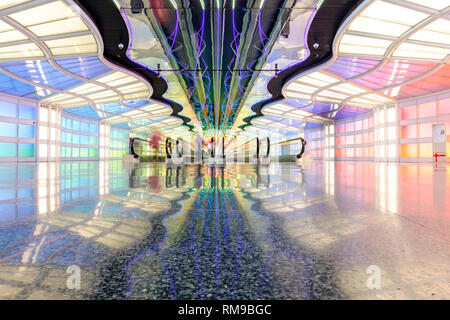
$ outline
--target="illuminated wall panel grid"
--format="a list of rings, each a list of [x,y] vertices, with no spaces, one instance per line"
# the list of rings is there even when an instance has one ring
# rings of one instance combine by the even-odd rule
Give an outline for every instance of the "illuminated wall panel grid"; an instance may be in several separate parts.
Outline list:
[[[130,134],[128,130],[118,128],[114,127],[110,127],[110,157],[113,158],[120,158],[124,155],[128,154],[129,152],[129,138]]]
[[[325,137],[324,132],[324,126],[312,129],[306,129],[304,132],[304,137],[307,141],[307,145],[305,155],[309,155],[313,157],[313,159],[323,159],[324,155],[324,144],[325,146],[324,137]]]
[[[35,161],[36,126],[36,102],[15,98],[0,95],[0,162],[18,162]]]
[[[23,219],[34,215],[35,211],[34,200],[35,197],[34,192],[35,181],[34,170],[34,165],[26,164],[10,165],[4,164],[0,166],[0,223],[11,221],[18,219]]]
[[[442,123],[446,124],[447,144],[446,152],[447,156],[447,161],[450,161],[450,93],[443,94],[419,99],[415,99],[401,102],[398,109],[399,126],[400,162],[429,162],[434,161],[432,143],[432,125],[438,123]]]
[[[98,121],[82,118],[63,112],[61,118],[61,160],[97,160],[99,157],[98,153],[99,137],[99,126]]]
[[[370,113],[348,119],[337,121],[335,126],[336,132],[336,138],[335,139],[336,147],[335,151],[336,155],[336,160],[373,160],[374,156],[374,117],[372,111]]]

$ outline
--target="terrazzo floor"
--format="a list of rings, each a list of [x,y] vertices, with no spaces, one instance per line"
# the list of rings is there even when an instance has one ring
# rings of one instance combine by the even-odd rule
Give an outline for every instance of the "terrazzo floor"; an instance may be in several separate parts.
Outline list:
[[[275,162],[266,168],[248,164],[230,164],[223,168],[192,165],[169,167],[159,163],[143,163],[136,167],[126,166],[120,161],[76,162],[0,165],[0,299],[360,299],[450,299],[450,167],[435,168],[430,165],[316,161],[302,165]]]

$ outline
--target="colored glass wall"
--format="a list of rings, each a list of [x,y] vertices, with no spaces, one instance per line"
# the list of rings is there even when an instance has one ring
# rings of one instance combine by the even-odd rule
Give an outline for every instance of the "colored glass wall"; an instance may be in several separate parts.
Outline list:
[[[448,160],[450,156],[450,94],[444,94],[425,98],[405,101],[399,103],[399,119],[400,159],[404,162],[428,162],[433,161],[432,130],[433,124],[442,123],[446,125],[447,145],[446,152]]]
[[[98,132],[99,126],[98,121],[85,119],[71,115],[67,113],[63,112],[61,118],[61,159],[71,160],[76,159],[87,159],[98,160],[98,147],[99,143]]]
[[[323,159],[324,155],[324,148],[325,144],[324,137],[325,137],[324,132],[324,128],[325,127],[321,126],[316,128],[310,129],[306,129],[304,132],[304,137],[307,142],[306,150],[305,151],[305,155],[309,155],[316,159]]]
[[[129,153],[129,131],[127,130],[114,127],[110,127],[110,157],[113,158],[119,158]]]
[[[36,102],[3,96],[0,96],[0,161],[35,161],[36,128]]]
[[[347,160],[373,160],[374,156],[374,116],[372,111],[366,114],[349,119],[341,120],[336,122],[336,136],[335,140],[336,148],[336,159]]]

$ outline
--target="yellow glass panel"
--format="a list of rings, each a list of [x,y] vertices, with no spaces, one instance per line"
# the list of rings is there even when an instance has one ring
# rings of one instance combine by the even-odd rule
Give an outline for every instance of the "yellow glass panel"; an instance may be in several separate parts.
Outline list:
[[[432,144],[430,143],[421,143],[423,144],[419,144],[419,157],[425,158],[426,157],[432,157]]]
[[[95,39],[92,35],[86,35],[84,36],[80,36],[61,39],[45,41],[45,43],[50,49],[54,55],[63,55],[74,54],[89,53],[93,53],[97,52],[97,45]]]
[[[29,44],[24,44],[4,47],[0,47],[0,59],[23,58],[40,57],[44,56],[44,55],[37,45],[33,43],[27,43]]]
[[[76,17],[71,17],[73,18],[69,18],[61,20],[38,25],[34,26],[30,26],[28,29],[38,36],[41,37],[45,36],[62,34],[69,33],[85,31],[90,30],[86,25],[80,18]]]
[[[410,43],[402,43],[394,53],[393,56],[413,58],[438,59],[437,60],[444,59],[449,53],[450,55],[450,50],[445,48],[440,48],[423,45],[419,45]]]
[[[401,146],[401,157],[408,158],[416,158],[417,156],[417,144],[404,144],[402,145]]]
[[[0,10],[4,9],[24,3],[31,1],[32,0],[1,0],[0,5]]]
[[[22,25],[27,27],[36,25],[52,21],[54,21],[76,16],[69,6],[67,6],[64,2],[60,1],[57,1],[42,5],[25,10],[9,15],[9,17],[13,19]]]
[[[1,32],[0,35],[0,43],[4,43],[14,41],[23,40],[28,39],[24,34],[16,30],[10,30],[12,31]]]

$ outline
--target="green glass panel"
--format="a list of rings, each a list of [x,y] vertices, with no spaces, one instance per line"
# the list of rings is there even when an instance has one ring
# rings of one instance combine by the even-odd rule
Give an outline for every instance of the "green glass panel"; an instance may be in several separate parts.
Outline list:
[[[34,157],[34,144],[18,144],[18,151],[19,157]]]
[[[0,157],[17,157],[17,144],[13,143],[0,143]]]

